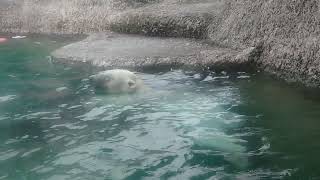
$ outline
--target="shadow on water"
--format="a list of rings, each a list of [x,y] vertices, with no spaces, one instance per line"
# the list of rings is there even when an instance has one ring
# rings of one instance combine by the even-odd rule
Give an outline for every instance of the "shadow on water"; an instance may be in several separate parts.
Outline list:
[[[250,168],[258,177],[271,178],[276,178],[281,175],[284,179],[298,178],[309,179],[320,176],[320,170],[317,165],[320,159],[318,157],[317,152],[319,152],[320,144],[318,143],[320,126],[319,116],[320,118],[320,103],[318,90],[312,89],[308,89],[295,85],[289,85],[283,82],[273,80],[271,77],[259,75],[253,82],[240,84],[242,103],[241,105],[232,107],[230,111],[249,117],[244,126],[240,131],[245,132],[253,132],[245,137],[249,143],[248,147],[251,165]],[[263,173],[262,169],[269,169]]]

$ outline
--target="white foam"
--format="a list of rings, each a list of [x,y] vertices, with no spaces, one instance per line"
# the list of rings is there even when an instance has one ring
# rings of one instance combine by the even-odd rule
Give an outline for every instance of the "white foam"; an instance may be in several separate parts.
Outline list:
[[[22,39],[26,38],[26,36],[13,36],[12,39]]]

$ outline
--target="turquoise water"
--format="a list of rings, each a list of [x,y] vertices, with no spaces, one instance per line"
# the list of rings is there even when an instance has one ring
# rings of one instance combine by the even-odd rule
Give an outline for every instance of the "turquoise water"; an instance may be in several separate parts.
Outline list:
[[[320,179],[319,155],[320,149],[320,94],[299,88],[289,86],[281,82],[255,75],[240,73],[236,76],[218,75],[211,75],[203,79],[200,74],[178,70],[167,72],[139,73],[151,90],[146,94],[126,95],[110,95],[96,94],[86,78],[99,70],[95,68],[81,65],[70,65],[53,62],[49,55],[51,51],[65,44],[69,39],[53,37],[33,37],[24,39],[12,40],[0,46],[0,179],[21,180],[29,180],[47,179],[51,180],[70,179],[129,179],[190,179],[194,180],[211,179],[246,179]]]

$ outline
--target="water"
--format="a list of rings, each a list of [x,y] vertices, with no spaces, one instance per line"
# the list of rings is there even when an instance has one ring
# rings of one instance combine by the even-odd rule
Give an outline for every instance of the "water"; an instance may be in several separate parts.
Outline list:
[[[236,76],[212,75],[203,79],[200,74],[177,70],[166,72],[140,73],[145,82],[152,89],[149,93],[132,95],[110,95],[96,94],[86,78],[98,70],[91,67],[54,63],[48,55],[50,51],[66,43],[65,38],[47,37],[35,37],[26,39],[12,40],[0,47],[0,179],[20,180],[30,179],[34,180],[41,179],[57,180],[64,179],[183,179],[227,179],[320,179],[319,155],[320,149],[320,108],[319,95],[299,88],[289,86],[281,82],[255,75],[240,73]]]

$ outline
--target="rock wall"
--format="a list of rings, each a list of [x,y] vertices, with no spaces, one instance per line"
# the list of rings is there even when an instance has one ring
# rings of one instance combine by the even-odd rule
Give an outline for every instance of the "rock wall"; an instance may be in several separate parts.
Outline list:
[[[0,0],[0,32],[38,33],[73,34],[89,33],[91,32],[104,31],[109,29],[109,19],[111,15],[128,8],[134,8],[142,6],[146,4],[158,2],[158,0]]]
[[[208,39],[212,44],[240,51],[250,47],[258,47],[260,55],[254,62],[258,68],[291,82],[299,82],[307,86],[320,87],[319,35],[320,31],[320,17],[319,0],[288,0],[284,1],[274,0],[103,0],[3,0],[0,5],[0,31],[5,32],[59,33],[85,33],[105,31],[110,29],[117,32],[161,36],[201,38]]]
[[[211,0],[209,1],[199,0],[195,2],[191,1],[176,1],[173,0],[169,1],[164,1],[161,3],[151,5],[139,8],[129,10],[113,15],[109,22],[111,30],[119,32],[166,37],[176,37],[199,38],[206,38],[209,25],[214,24],[220,18],[224,8],[225,2],[222,0]]]
[[[319,1],[315,0],[288,0],[284,1],[272,0],[230,0],[220,25],[210,27],[208,35],[211,40],[225,46],[236,48],[250,46],[257,46],[261,45],[262,55],[256,63],[263,70],[291,82],[300,82],[306,85],[316,87],[320,87],[320,58],[319,44],[320,20]]]

